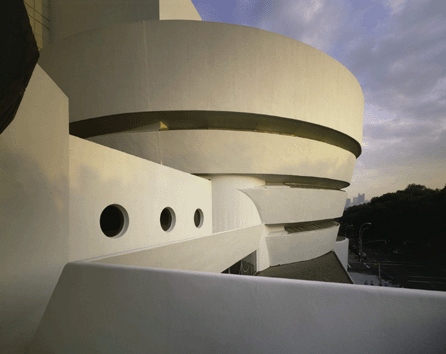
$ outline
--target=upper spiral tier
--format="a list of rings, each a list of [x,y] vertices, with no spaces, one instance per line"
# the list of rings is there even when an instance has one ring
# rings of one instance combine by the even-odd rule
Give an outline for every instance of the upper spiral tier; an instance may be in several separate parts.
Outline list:
[[[285,36],[249,27],[210,22],[209,21],[141,21],[125,23],[75,34],[43,49],[40,63],[70,99],[70,128],[73,134],[86,137],[132,130],[187,129],[219,129],[256,131],[291,135],[318,140],[344,148],[359,156],[362,137],[363,93],[355,77],[340,63],[316,49]]]

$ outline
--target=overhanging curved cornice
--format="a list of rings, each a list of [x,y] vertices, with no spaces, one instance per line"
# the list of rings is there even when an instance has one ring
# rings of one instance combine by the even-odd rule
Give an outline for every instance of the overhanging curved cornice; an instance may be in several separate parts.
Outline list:
[[[363,94],[358,82],[351,72],[333,58],[303,43],[281,35],[254,28],[229,24],[185,20],[181,21],[143,21],[120,24],[76,34],[42,49],[40,64],[67,95],[70,100],[70,121],[74,122],[101,117],[111,117],[138,112],[218,112],[223,116],[229,112],[240,112],[239,118],[279,117],[283,119],[294,120],[324,127],[348,136],[360,144],[362,139]],[[358,155],[360,149],[356,146],[347,148]]]
[[[89,119],[70,123],[70,134],[83,138],[88,138],[96,136],[131,131],[180,130],[201,130],[205,129],[250,131],[279,134],[293,136],[315,140],[339,147],[351,152],[357,157],[361,154],[361,145],[355,140],[349,136],[340,132],[317,124],[296,120],[257,114],[234,112],[208,111],[166,111],[162,112],[146,112],[130,113]]]

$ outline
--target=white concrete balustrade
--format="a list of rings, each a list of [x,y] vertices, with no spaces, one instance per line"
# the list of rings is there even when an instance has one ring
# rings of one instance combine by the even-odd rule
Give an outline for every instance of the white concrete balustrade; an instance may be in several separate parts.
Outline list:
[[[344,354],[371,353],[389,354],[400,353],[438,354],[443,352],[446,345],[446,294],[440,292],[422,291],[392,288],[364,287],[353,285],[256,277],[243,277],[231,275],[106,265],[94,263],[76,262],[66,266],[50,301],[31,347],[30,354],[49,353],[202,353],[334,353]]]

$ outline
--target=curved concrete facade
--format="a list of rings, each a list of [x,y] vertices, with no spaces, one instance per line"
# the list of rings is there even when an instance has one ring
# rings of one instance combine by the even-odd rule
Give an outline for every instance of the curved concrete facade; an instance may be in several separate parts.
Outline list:
[[[212,182],[212,231],[224,231],[261,224],[273,225],[279,229],[289,225],[333,219],[342,215],[346,194],[339,190],[349,185],[357,156],[361,153],[363,99],[362,90],[352,73],[334,59],[314,48],[284,36],[251,27],[199,21],[189,1],[177,1],[174,7],[170,1],[147,1],[142,8],[136,0],[126,2],[110,1],[110,9],[102,12],[103,0],[94,0],[88,4],[92,10],[79,25],[72,18],[83,9],[73,0],[65,7],[58,1],[53,9],[59,18],[54,24],[55,43],[42,49],[40,63],[70,99],[70,131],[78,136],[106,146],[180,171],[205,177]],[[333,250],[337,228],[328,223],[318,230],[296,232],[283,238],[272,232],[261,239],[257,259],[262,259],[262,268],[281,262],[303,261]],[[71,19],[61,23],[64,13]],[[293,188],[287,188],[284,183],[293,183]]]
[[[363,94],[357,80],[345,67],[329,56],[307,45],[284,36],[254,28],[227,24],[196,21],[140,21],[110,26],[76,34],[47,47],[42,50],[40,64],[70,97],[70,122],[134,112],[209,111],[259,114],[313,123],[344,133],[360,143],[362,139]]]
[[[264,185],[264,181],[258,178],[243,176],[236,176],[216,175],[211,178],[212,186],[212,194],[213,220],[215,221],[213,225],[213,232],[218,232],[228,230],[248,227],[261,224],[262,222],[255,204],[239,189],[247,188],[251,188]]]
[[[281,352],[356,352],[366,340],[366,347],[396,352],[411,337],[421,352],[438,352],[444,340],[426,349],[444,328],[435,324],[445,317],[433,311],[446,301],[443,297],[406,295],[406,306],[394,306],[403,298],[393,291],[406,289],[344,288],[327,283],[203,273],[223,271],[240,262],[242,274],[244,260],[259,271],[278,264],[304,262],[334,250],[346,260],[347,242],[337,240],[338,225],[333,219],[340,215],[356,159],[361,151],[363,97],[358,82],[346,68],[322,52],[286,37],[254,28],[201,21],[190,0],[51,0],[52,43],[41,51],[41,65],[34,72],[16,119],[0,137],[1,214],[7,221],[2,229],[0,353],[95,352],[178,352],[190,348],[189,352]],[[404,316],[389,347],[389,329],[380,325]],[[45,307],[53,294],[32,348],[28,348]],[[103,214],[111,205],[117,214],[103,221]],[[369,328],[381,328],[380,336],[371,335]],[[68,265],[57,283],[64,263],[81,260]],[[341,340],[347,334],[357,342]],[[388,308],[402,309],[390,314]],[[156,271],[148,267],[170,268]]]
[[[197,174],[284,175],[290,176],[286,182],[293,182],[295,176],[303,176],[329,179],[343,182],[348,185],[352,175],[356,160],[353,154],[343,149],[328,144],[313,140],[275,134],[221,130],[178,130],[180,131],[138,132],[93,137],[89,140],[186,172]]]
[[[334,219],[342,216],[345,204],[346,195],[344,191],[314,189],[294,188],[286,186],[279,186],[273,187],[267,186],[262,188],[246,189],[242,191],[251,198],[259,211],[263,223],[269,225],[308,222],[308,221]]]
[[[315,258],[323,255],[334,249],[337,234],[339,225],[319,230],[298,232],[281,235],[270,234],[266,239],[270,258],[271,266],[292,263],[298,261],[303,261]]]

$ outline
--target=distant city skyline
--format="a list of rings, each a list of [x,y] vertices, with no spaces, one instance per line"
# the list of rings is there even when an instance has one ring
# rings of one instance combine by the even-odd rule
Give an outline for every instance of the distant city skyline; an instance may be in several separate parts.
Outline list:
[[[345,208],[347,208],[351,206],[365,204],[363,203],[367,203],[370,201],[365,199],[365,194],[363,193],[364,194],[357,193],[359,194],[355,197],[351,198],[347,198],[346,201]]]
[[[231,23],[255,27],[278,33],[298,40],[317,48],[338,60],[353,73],[361,85],[365,97],[363,151],[357,162],[350,187],[345,189],[350,199],[360,193],[365,193],[369,199],[387,193],[405,189],[410,183],[421,184],[429,188],[443,188],[446,182],[446,8],[443,1],[373,0],[350,1],[346,0],[192,0],[203,20]]]

